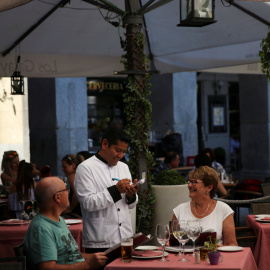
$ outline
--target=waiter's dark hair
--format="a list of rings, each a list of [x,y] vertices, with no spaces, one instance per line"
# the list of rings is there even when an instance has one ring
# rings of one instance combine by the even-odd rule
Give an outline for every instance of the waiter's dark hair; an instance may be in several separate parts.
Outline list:
[[[111,128],[107,130],[106,130],[102,137],[102,142],[105,138],[108,142],[110,148],[111,145],[116,145],[118,141],[119,140],[123,142],[128,143],[130,142],[130,138],[129,137],[124,130],[117,128]]]

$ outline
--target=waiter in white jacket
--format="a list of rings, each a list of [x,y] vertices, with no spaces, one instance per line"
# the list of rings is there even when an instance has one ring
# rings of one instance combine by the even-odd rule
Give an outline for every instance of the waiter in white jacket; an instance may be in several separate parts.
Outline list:
[[[75,179],[75,189],[81,208],[83,220],[83,243],[86,253],[94,253],[98,251],[103,251],[121,242],[121,238],[131,237],[133,234],[130,214],[128,210],[135,207],[138,201],[137,191],[140,185],[133,187],[131,180],[131,175],[128,166],[124,163],[120,161],[123,157],[128,148],[129,138],[122,129],[113,128],[105,132],[102,138],[101,147],[98,153],[83,162],[77,167]],[[134,184],[138,181],[135,179]]]

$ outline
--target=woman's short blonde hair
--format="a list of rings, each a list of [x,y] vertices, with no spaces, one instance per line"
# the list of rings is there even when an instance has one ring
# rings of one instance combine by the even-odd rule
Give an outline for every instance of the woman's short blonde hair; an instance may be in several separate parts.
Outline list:
[[[211,191],[210,192],[210,197],[213,198],[216,192],[217,187],[219,179],[217,172],[212,168],[208,166],[201,166],[191,171],[189,175],[189,179],[197,179],[202,180],[205,186],[209,186],[212,185],[213,187]]]

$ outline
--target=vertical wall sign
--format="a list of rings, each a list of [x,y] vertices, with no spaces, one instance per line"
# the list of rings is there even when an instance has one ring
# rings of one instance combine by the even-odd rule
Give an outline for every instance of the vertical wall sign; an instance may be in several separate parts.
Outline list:
[[[227,132],[227,115],[226,96],[224,95],[215,95],[213,96],[208,96],[208,102],[209,122],[209,131],[210,133],[214,133]]]

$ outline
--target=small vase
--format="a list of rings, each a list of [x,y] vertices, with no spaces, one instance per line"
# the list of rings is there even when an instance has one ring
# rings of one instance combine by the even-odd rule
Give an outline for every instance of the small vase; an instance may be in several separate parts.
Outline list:
[[[220,252],[208,252],[207,255],[209,259],[211,265],[217,265],[219,262]]]

